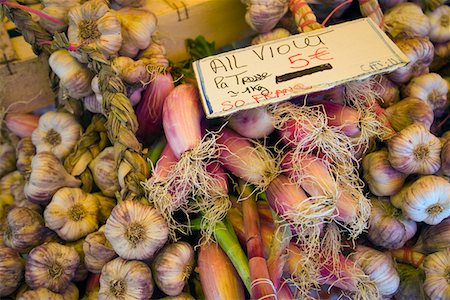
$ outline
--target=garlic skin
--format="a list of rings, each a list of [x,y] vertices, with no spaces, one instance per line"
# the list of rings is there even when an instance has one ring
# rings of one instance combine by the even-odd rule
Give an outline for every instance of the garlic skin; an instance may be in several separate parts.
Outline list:
[[[447,98],[447,94],[449,89],[447,82],[439,74],[433,73],[429,73],[414,78],[408,83],[403,92],[406,96],[420,99],[430,105],[433,110],[434,116],[439,117],[443,115],[446,111],[449,106],[449,102]]]
[[[384,13],[384,30],[392,37],[401,39],[413,37],[424,37],[429,34],[431,27],[430,22],[428,18],[417,4],[409,2],[404,2],[396,5]]]
[[[424,222],[431,225],[439,224],[444,219],[450,216],[450,182],[441,177],[433,175],[428,175],[419,178],[410,185],[406,190],[403,197],[402,210],[407,217],[417,222]]]
[[[151,37],[156,29],[157,23],[157,18],[153,13],[145,9],[126,7],[116,11],[116,15],[120,22],[122,29],[122,35],[123,39],[121,48],[119,51],[120,55],[127,56],[132,58],[135,57],[140,50],[148,48],[151,42]]]
[[[113,209],[111,214],[106,223],[104,231],[106,237],[111,244],[116,253],[121,257],[125,259],[131,259],[144,260],[152,258],[157,251],[162,248],[168,239],[168,228],[164,219],[156,209],[133,200],[128,200],[120,203]]]
[[[425,259],[423,264],[423,268],[425,272],[425,277],[424,288],[427,295],[432,299],[450,299],[450,286],[449,279],[450,261],[450,248],[428,255]]]
[[[19,300],[35,300],[39,299],[52,300],[65,300],[65,298],[60,294],[53,292],[50,290],[46,288],[37,288],[39,289],[29,290],[22,294],[18,299]]]
[[[439,251],[444,250],[450,246],[450,217],[447,217],[438,224],[425,228],[421,233],[416,243],[413,248],[413,250],[422,253],[426,254],[430,254]]]
[[[75,99],[79,99],[92,93],[90,83],[93,77],[88,68],[80,63],[66,50],[60,49],[52,53],[49,58],[49,65],[53,71],[60,79],[60,84],[67,89],[68,94]]]
[[[400,279],[394,265],[394,261],[390,255],[376,250],[362,245],[357,245],[355,254],[350,258],[363,269],[364,273],[368,275],[371,280],[374,281],[378,288],[379,293],[384,296],[388,296],[394,294],[397,290],[400,283]]]
[[[289,1],[285,0],[240,0],[247,5],[247,11],[245,17],[247,24],[254,30],[261,33],[266,33],[273,29],[280,20],[288,10],[288,5]]]
[[[3,143],[3,140],[0,146],[0,177],[2,177],[8,173],[14,171],[16,168],[16,157],[15,150],[12,144],[8,143]]]
[[[46,226],[56,232],[58,236],[67,241],[74,241],[79,239],[98,229],[98,220],[97,218],[99,207],[98,199],[94,196],[85,192],[79,188],[67,188],[65,187],[58,190],[53,196],[51,201],[47,206],[44,212],[44,217],[46,224]]]
[[[95,184],[98,186],[104,195],[110,197],[114,197],[116,192],[120,191],[120,187],[118,178],[117,161],[116,162],[114,147],[107,147],[95,157],[96,158],[89,163],[89,169],[91,170]]]
[[[156,256],[152,264],[152,269],[155,282],[159,289],[160,289],[166,294],[170,296],[176,296],[181,293],[193,269],[194,261],[194,249],[188,242],[176,242],[165,246]]]
[[[64,292],[71,282],[75,275],[75,272],[80,262],[80,258],[77,252],[74,248],[51,242],[36,247],[29,253],[26,264],[26,269],[25,274],[26,282],[31,288],[36,289],[42,287],[47,288],[52,291],[58,293]]]
[[[394,168],[399,171],[406,174],[411,174],[415,173],[420,174],[434,174],[440,169],[440,161],[441,143],[439,139],[428,131],[422,124],[412,124],[398,133],[388,141],[389,161]]]
[[[394,82],[398,84],[402,84],[408,82],[412,78],[425,74],[429,72],[429,66],[433,60],[434,52],[434,46],[428,38],[421,37],[417,38],[405,39],[395,41],[395,43],[405,55],[409,58],[410,62],[406,65],[397,69],[392,72],[388,74],[388,78]]]
[[[107,300],[118,299],[140,299],[145,300],[150,299],[153,293],[154,287],[151,271],[149,267],[145,263],[138,261],[128,261],[119,257],[109,262],[103,267],[100,278],[100,288],[98,296],[98,300],[109,299]]]
[[[124,81],[129,84],[135,84],[142,83],[150,81],[150,74],[151,73],[147,72],[146,66],[142,60],[134,61],[132,58],[124,56],[120,56],[113,59],[111,65],[114,70],[120,77]]]
[[[104,225],[99,230],[88,235],[85,239],[83,243],[83,250],[85,254],[85,260],[86,266],[89,271],[93,273],[101,273],[102,269],[105,264],[118,256],[107,239],[104,233]]]
[[[24,275],[25,264],[18,252],[12,249],[5,246],[0,245],[0,273],[2,278],[0,288],[0,297],[4,297],[9,295],[15,291],[20,284],[23,279]]]
[[[394,207],[390,202],[388,198],[381,197],[371,199],[372,206],[369,221],[368,235],[370,240],[377,246],[383,247],[389,249],[396,249],[400,248],[410,239],[414,236],[417,230],[417,223],[408,219],[403,216],[401,210]]]
[[[24,190],[28,200],[34,203],[46,205],[49,202],[56,191],[63,187],[78,187],[81,185],[81,181],[67,173],[62,164],[54,154],[50,152],[40,152],[33,157],[31,167],[32,167],[32,171],[30,175],[29,180],[26,184]]]
[[[73,115],[68,113],[51,111],[42,115],[39,120],[39,125],[32,135],[32,141],[36,148],[36,152],[51,152],[60,159],[65,158],[74,148],[80,137],[82,132],[82,128]]]
[[[442,5],[427,13],[431,25],[431,29],[429,35],[430,40],[437,43],[450,41],[450,7],[447,5]]]
[[[388,158],[388,152],[385,148],[381,150],[370,153],[363,158],[362,164],[364,172],[363,176],[371,192],[377,196],[389,196],[398,192],[403,185],[407,175],[398,171],[390,165]]]
[[[17,159],[16,164],[17,169],[24,178],[28,179],[31,172],[31,165],[32,159],[36,152],[35,146],[33,145],[31,137],[25,137],[27,138],[22,138],[16,146],[16,155]]]
[[[69,25],[67,34],[70,42],[76,45],[83,45],[99,51],[107,57],[117,54],[117,53],[121,46],[122,42],[121,24],[114,12],[110,10],[105,1],[99,0],[92,0],[86,2],[80,6],[75,7],[70,10],[68,15]]]

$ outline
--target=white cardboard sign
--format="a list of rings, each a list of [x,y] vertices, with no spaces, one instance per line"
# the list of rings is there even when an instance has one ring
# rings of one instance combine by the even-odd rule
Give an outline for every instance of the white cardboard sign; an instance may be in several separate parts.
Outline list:
[[[297,96],[327,89],[349,81],[366,78],[373,75],[392,71],[407,64],[409,60],[393,42],[368,18],[364,18],[344,23],[270,42],[224,53],[195,61],[193,65],[199,87],[204,109],[207,117],[212,118],[228,115],[239,110],[248,109],[273,103]]]

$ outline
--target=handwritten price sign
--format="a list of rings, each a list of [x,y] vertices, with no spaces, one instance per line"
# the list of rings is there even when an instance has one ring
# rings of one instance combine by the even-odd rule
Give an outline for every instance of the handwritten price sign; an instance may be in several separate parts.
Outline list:
[[[203,105],[208,118],[212,118],[227,115],[239,110],[252,108],[289,99],[295,96],[328,89],[334,86],[353,80],[363,79],[376,74],[385,73],[403,66],[410,61],[391,40],[370,20],[366,18],[345,23],[267,43],[236,50],[210,57],[194,62],[194,68],[201,93]]]

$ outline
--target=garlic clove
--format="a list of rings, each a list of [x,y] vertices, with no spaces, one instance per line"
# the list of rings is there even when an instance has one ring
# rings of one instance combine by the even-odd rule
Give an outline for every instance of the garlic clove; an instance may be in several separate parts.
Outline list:
[[[107,147],[89,163],[89,167],[92,173],[95,184],[97,185],[104,195],[110,197],[114,197],[116,192],[118,192],[120,188],[118,177],[118,168],[115,153],[114,147]]]
[[[178,242],[169,244],[162,249],[157,255],[152,263],[152,269],[155,282],[159,289],[161,289],[166,294],[170,296],[176,296],[181,293],[192,271],[194,263],[194,250],[192,246],[185,242]]]
[[[83,243],[83,250],[85,254],[85,260],[86,266],[89,271],[93,273],[100,273],[104,265],[108,262],[117,257],[116,253],[113,249],[111,244],[106,238],[104,231],[104,225],[99,230],[88,235],[85,239]]]
[[[157,251],[165,244],[168,239],[168,228],[166,222],[157,210],[151,207],[134,200],[128,200],[120,203],[113,209],[111,214],[106,223],[104,231],[106,237],[111,244],[116,253],[121,257],[127,259],[133,259],[144,260],[152,258]]]
[[[64,292],[71,282],[75,275],[76,270],[80,262],[80,258],[77,252],[74,248],[52,242],[40,245],[35,248],[29,253],[26,265],[25,277],[27,283],[31,288],[36,289],[42,287],[47,288],[52,291],[58,293]]]
[[[425,272],[425,277],[424,288],[427,295],[432,299],[450,299],[450,285],[449,281],[450,259],[450,249],[446,249],[429,255],[424,259],[423,268]]]
[[[98,221],[97,216],[99,208],[98,199],[94,196],[85,192],[79,188],[67,188],[65,187],[58,190],[53,196],[51,201],[47,206],[44,212],[44,215],[46,226],[56,232],[58,236],[67,241],[75,241],[98,229]]]
[[[153,293],[154,287],[151,271],[149,267],[145,263],[138,261],[128,261],[119,257],[107,263],[102,270],[100,280],[100,288],[98,296],[98,299],[102,300],[109,299],[141,299],[143,300],[150,299]]]
[[[0,244],[0,273],[2,278],[0,288],[0,297],[5,297],[11,294],[16,290],[23,279],[24,273],[25,264],[18,252],[13,249],[7,247]]]
[[[16,157],[15,150],[12,144],[8,143],[3,143],[3,140],[0,146],[0,178],[7,174],[8,173],[14,171],[16,168]]]
[[[433,174],[439,170],[440,166],[440,161],[441,143],[439,139],[428,131],[422,124],[412,124],[407,127],[398,133],[388,141],[389,161],[394,168],[399,171],[406,174],[411,174],[415,173],[420,174]]]
[[[33,133],[32,138],[33,144],[35,145],[37,153],[46,151],[47,152],[51,152],[60,159],[64,158],[71,152],[81,136],[82,130],[81,126],[74,117],[74,116],[68,113],[60,112],[51,112],[44,113],[39,120],[39,124],[37,128]]]

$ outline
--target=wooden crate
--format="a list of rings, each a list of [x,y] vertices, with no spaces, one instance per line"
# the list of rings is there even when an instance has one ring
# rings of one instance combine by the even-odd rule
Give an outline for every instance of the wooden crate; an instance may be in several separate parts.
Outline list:
[[[245,22],[245,6],[238,0],[147,0],[145,7],[155,13],[158,19],[158,29],[159,35],[165,45],[169,58],[174,61],[181,60],[187,57],[185,49],[185,39],[202,35],[211,41],[215,41],[217,48],[249,36],[253,33]],[[26,43],[20,35],[15,37],[14,24],[8,21],[0,25],[0,106],[9,107],[10,112],[29,112],[53,104],[54,96],[50,88],[50,83],[48,78],[49,70],[46,56],[38,58],[33,52],[30,45]],[[33,5],[34,8],[39,8],[39,5]]]

